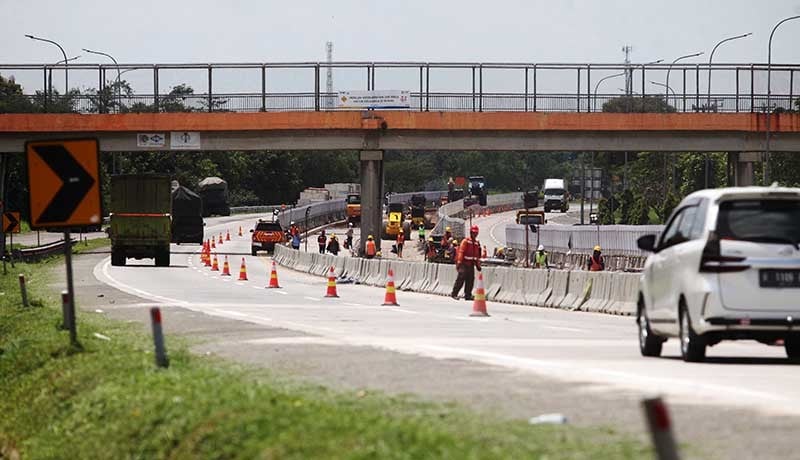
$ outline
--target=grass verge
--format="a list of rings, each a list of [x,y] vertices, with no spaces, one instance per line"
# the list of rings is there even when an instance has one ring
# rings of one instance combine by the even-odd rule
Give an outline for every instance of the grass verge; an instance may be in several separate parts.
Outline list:
[[[566,426],[531,426],[527,423],[494,419],[451,405],[423,403],[411,399],[363,392],[336,392],[317,386],[295,383],[282,377],[192,355],[178,340],[168,337],[171,367],[163,371],[154,368],[151,339],[137,327],[84,313],[78,315],[80,350],[69,348],[67,333],[56,329],[61,317],[54,300],[45,297],[48,274],[57,258],[36,265],[18,264],[15,273],[25,273],[29,281],[29,295],[35,308],[21,308],[16,275],[0,276],[0,379],[3,394],[0,405],[0,459],[11,458],[323,458],[327,459],[362,458],[446,458],[463,459],[494,458],[602,459],[637,458],[648,455],[650,449],[609,429],[582,429]]]

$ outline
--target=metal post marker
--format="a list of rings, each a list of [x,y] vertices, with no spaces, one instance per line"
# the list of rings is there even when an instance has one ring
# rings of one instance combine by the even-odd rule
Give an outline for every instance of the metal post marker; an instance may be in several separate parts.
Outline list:
[[[67,291],[61,291],[62,307],[62,323],[58,329],[65,330],[68,328],[69,319],[68,321],[69,311],[69,295]]]
[[[155,360],[157,367],[165,368],[169,367],[169,361],[166,355],[161,319],[160,309],[157,307],[152,307],[150,310],[152,326],[153,337],[155,349]]]
[[[76,329],[76,318],[73,281],[71,253],[71,234],[69,229],[64,231],[65,251],[65,259],[67,283],[68,302],[67,307],[67,324],[70,334],[70,344],[74,346],[79,346]]]
[[[653,442],[657,460],[679,460],[680,458],[672,431],[671,422],[667,408],[661,397],[644,399],[642,403],[646,418]]]
[[[21,295],[22,304],[24,308],[28,308],[29,307],[27,294],[26,287],[25,277],[24,274],[19,274],[19,283]]]

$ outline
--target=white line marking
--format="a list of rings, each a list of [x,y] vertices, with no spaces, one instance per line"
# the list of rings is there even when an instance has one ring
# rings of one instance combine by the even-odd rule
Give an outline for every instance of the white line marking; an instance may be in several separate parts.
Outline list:
[[[282,295],[288,295],[288,293],[284,291],[272,291]]]
[[[302,297],[307,300],[316,301],[321,301],[321,299],[320,298],[316,298],[307,296]]]
[[[542,328],[550,329],[555,330],[559,330],[575,332],[588,332],[587,330],[575,328],[565,327],[553,326],[549,326],[543,325]]]

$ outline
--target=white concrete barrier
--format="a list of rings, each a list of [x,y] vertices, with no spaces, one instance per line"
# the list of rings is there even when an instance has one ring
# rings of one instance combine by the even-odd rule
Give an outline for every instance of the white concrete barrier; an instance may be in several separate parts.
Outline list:
[[[588,283],[588,272],[582,271],[573,271],[569,273],[569,279],[567,293],[560,305],[561,308],[573,310],[579,309],[586,299],[588,293],[587,290],[591,287]]]
[[[538,305],[546,300],[547,296],[545,296],[544,300],[541,300],[542,296],[548,289],[548,285],[549,271],[544,269],[534,269],[530,270],[526,270],[525,282],[522,294],[524,295],[524,303],[527,305]]]
[[[570,271],[551,271],[551,275],[549,279],[549,286],[551,290],[551,294],[543,306],[554,308],[560,308],[566,297],[569,284]]]

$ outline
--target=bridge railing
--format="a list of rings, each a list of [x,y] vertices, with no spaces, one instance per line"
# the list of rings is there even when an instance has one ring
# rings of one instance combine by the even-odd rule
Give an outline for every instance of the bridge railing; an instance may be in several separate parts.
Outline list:
[[[0,75],[13,76],[39,111],[73,111],[83,113],[103,113],[193,110],[214,112],[301,111],[344,110],[336,107],[337,94],[323,91],[323,73],[332,70],[336,87],[342,90],[375,90],[379,82],[380,88],[410,91],[410,110],[439,111],[599,112],[607,102],[616,101],[614,111],[741,112],[764,112],[767,104],[766,83],[769,74],[772,80],[770,106],[774,109],[800,109],[796,104],[800,90],[800,64],[727,63],[713,64],[629,64],[484,63],[386,62],[303,62],[295,63],[145,64],[74,64],[68,65],[0,64]],[[74,88],[89,88],[73,91],[65,99],[60,80],[68,70]],[[118,69],[127,88],[118,93],[114,86]],[[173,91],[180,84],[189,85],[179,90]]]

